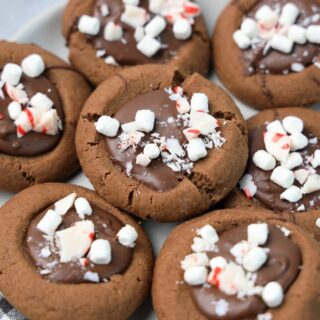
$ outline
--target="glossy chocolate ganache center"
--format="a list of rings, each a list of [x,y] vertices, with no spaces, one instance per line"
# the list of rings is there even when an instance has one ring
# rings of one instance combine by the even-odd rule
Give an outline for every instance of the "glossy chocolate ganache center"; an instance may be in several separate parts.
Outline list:
[[[254,45],[242,51],[242,59],[245,65],[246,73],[251,74],[258,72],[276,74],[287,74],[290,72],[297,72],[301,71],[316,61],[317,57],[320,53],[320,44],[307,41],[303,44],[295,42],[292,50],[288,53],[281,52],[272,48],[266,49],[269,39],[258,42]],[[286,4],[291,3],[295,5],[299,8],[299,14],[294,24],[295,24],[307,29],[310,25],[320,25],[320,6],[318,2],[314,0],[265,0],[260,1],[247,12],[246,17],[255,19],[255,14],[262,6],[267,5],[280,14],[282,9]],[[278,33],[287,35],[286,31]]]
[[[20,137],[17,136],[17,127],[9,116],[8,105],[13,101],[9,96],[6,89],[6,85],[2,86],[3,97],[0,97],[0,152],[7,155],[18,156],[24,156],[31,157],[40,155],[53,149],[59,142],[62,136],[62,132],[60,131],[55,135],[46,134],[33,131],[27,132],[24,136]],[[38,93],[44,94],[51,99],[54,104],[53,109],[56,109],[58,115],[63,123],[64,115],[63,108],[59,94],[52,82],[46,76],[40,76],[36,78],[31,78],[25,75],[23,75],[20,82],[23,85],[29,99]],[[27,109],[28,103],[22,105],[22,110]]]
[[[286,292],[298,275],[301,262],[300,250],[294,242],[284,235],[283,231],[279,227],[268,224],[269,232],[267,243],[260,247],[268,249],[268,258],[266,262],[256,273],[256,277],[255,286],[263,286],[272,281],[277,281]],[[235,295],[227,295],[216,286],[209,285],[190,287],[193,301],[201,313],[208,319],[233,320],[240,319],[254,319],[259,314],[263,313],[268,308],[261,298],[256,295],[248,296],[240,299]],[[247,225],[236,227],[222,233],[216,245],[218,249],[213,252],[206,252],[210,259],[221,256],[230,261],[236,262],[235,257],[231,254],[230,249],[236,244],[243,240],[247,239]],[[227,306],[222,313],[217,306],[222,300]]]
[[[91,205],[93,213],[90,216],[86,216],[86,220],[92,221],[94,225],[94,236],[95,238],[108,240],[111,246],[112,258],[110,264],[96,264],[85,258],[84,266],[80,260],[68,262],[60,262],[60,256],[59,249],[55,240],[47,236],[37,228],[38,223],[44,216],[49,209],[53,209],[53,206],[46,209],[36,216],[31,222],[27,232],[25,245],[27,251],[33,262],[40,270],[41,274],[52,282],[67,283],[73,284],[78,283],[91,282],[86,278],[86,274],[91,273],[97,273],[99,277],[100,281],[106,281],[113,275],[123,273],[128,267],[132,260],[132,249],[124,246],[119,243],[117,237],[117,233],[124,226],[117,218],[95,205]],[[80,220],[79,216],[74,208],[71,208],[63,217],[62,223],[58,227],[57,231],[65,229],[70,227]]]

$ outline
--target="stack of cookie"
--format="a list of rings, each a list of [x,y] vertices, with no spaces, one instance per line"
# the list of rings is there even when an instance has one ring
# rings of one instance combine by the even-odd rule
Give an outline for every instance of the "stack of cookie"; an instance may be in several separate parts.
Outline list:
[[[69,48],[71,66],[40,47],[0,41],[0,132],[1,190],[19,192],[0,209],[0,291],[27,319],[128,319],[144,301],[152,288],[153,306],[159,319],[252,319],[263,320],[300,319],[313,320],[319,317],[320,254],[320,147],[319,112],[305,107],[320,101],[320,0],[234,0],[226,7],[218,20],[212,41],[214,70],[229,91],[251,107],[264,110],[246,122],[231,96],[206,78],[210,70],[210,43],[200,6],[187,0],[69,0],[62,21],[62,29]],[[139,221],[148,219],[158,222],[184,222],[171,233],[162,248],[153,270],[153,249]],[[94,191],[63,183],[81,168],[93,186]]]

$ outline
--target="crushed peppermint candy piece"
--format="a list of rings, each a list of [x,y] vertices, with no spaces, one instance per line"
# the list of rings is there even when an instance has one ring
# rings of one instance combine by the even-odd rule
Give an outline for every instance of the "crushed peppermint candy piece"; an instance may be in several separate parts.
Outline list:
[[[96,272],[86,271],[84,275],[84,280],[86,280],[92,282],[98,283],[100,281],[99,274]]]
[[[249,174],[245,174],[241,179],[239,182],[240,189],[244,191],[247,198],[251,198],[256,194],[257,188],[253,180],[253,176]]]

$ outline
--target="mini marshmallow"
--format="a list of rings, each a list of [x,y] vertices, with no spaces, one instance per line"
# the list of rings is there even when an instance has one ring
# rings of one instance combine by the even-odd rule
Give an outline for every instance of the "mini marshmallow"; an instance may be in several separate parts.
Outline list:
[[[299,118],[294,116],[286,116],[282,121],[283,126],[288,133],[292,134],[296,133],[300,133],[303,131],[304,125],[303,121]]]
[[[316,167],[320,166],[320,149],[316,149],[318,150],[315,150],[313,157],[311,161],[311,163],[313,167],[314,168],[318,168]]]
[[[80,32],[89,35],[96,35],[99,33],[100,27],[100,22],[98,18],[93,17],[86,15],[82,15],[79,20],[78,24],[78,28]]]
[[[126,123],[122,125],[121,124],[121,128],[124,132],[128,133],[132,133],[137,131],[137,126],[135,121],[127,123]]]
[[[254,182],[253,180],[253,176],[250,174],[246,174],[240,179],[239,184],[240,190],[243,190],[247,198],[251,198],[255,195],[257,191],[257,187]]]
[[[18,118],[22,111],[22,107],[21,106],[18,102],[12,101],[8,106],[8,112],[11,119],[14,120],[18,119]]]
[[[285,26],[289,26],[293,24],[296,20],[300,12],[298,7],[294,4],[292,3],[288,3],[283,6],[279,20],[280,25]]]
[[[198,252],[212,251],[215,249],[215,245],[200,237],[194,237],[193,239],[193,243],[191,246],[192,251],[197,253]]]
[[[162,17],[158,15],[148,22],[144,29],[146,35],[147,35],[154,38],[158,36],[165,30],[166,26],[166,20]]]
[[[271,7],[267,5],[262,5],[257,11],[255,15],[255,19],[265,27],[268,28],[275,26],[276,22],[277,24],[278,17],[277,13],[274,11],[273,11]]]
[[[250,250],[251,246],[251,244],[247,241],[244,240],[237,243],[230,249],[230,253],[236,258],[236,262],[239,264],[242,264],[243,258],[246,253]]]
[[[219,237],[215,229],[215,228],[208,224],[197,230],[197,234],[200,236],[209,243],[212,244],[214,244],[219,241]]]
[[[256,223],[248,225],[247,230],[247,234],[248,242],[255,245],[264,245],[267,241],[269,232],[268,225],[265,223]]]
[[[292,171],[282,166],[279,166],[274,169],[270,178],[271,180],[272,181],[278,185],[286,189],[290,187],[293,184],[294,180],[294,176]]]
[[[104,60],[106,64],[113,65],[113,66],[117,66],[119,65],[113,56],[107,56]]]
[[[85,215],[89,215],[88,216],[92,215],[92,209],[90,204],[85,198],[81,197],[80,197],[75,200],[74,205],[77,213],[81,219],[84,219]]]
[[[188,285],[195,286],[204,284],[206,282],[208,274],[207,268],[203,266],[196,266],[194,267],[188,268],[184,273],[184,280]]]
[[[294,203],[298,201],[302,198],[302,193],[300,189],[296,186],[293,185],[287,189],[282,193],[280,195],[280,199],[282,199],[286,200],[291,203]]]
[[[46,234],[49,235],[54,233],[62,221],[62,219],[60,215],[54,211],[52,210],[48,210],[44,216],[39,222],[37,225],[37,229]]]
[[[183,19],[178,19],[178,20],[174,22],[173,29],[174,36],[179,40],[186,40],[190,38],[192,33],[192,27],[190,23],[187,19],[185,19],[181,18]]]
[[[247,18],[242,21],[242,23],[240,29],[244,34],[250,38],[256,37],[258,35],[259,31],[257,23],[254,19],[250,18]]]
[[[124,23],[132,27],[133,28],[141,27],[147,22],[148,18],[147,11],[143,8],[127,4],[126,6],[125,4],[125,10],[122,14],[120,20]]]
[[[149,0],[149,10],[154,13],[157,14],[161,13],[161,12],[163,9],[165,5],[166,0]]]
[[[270,308],[274,308],[279,306],[283,303],[284,295],[283,290],[281,286],[278,282],[273,281],[268,283],[264,287],[262,293],[262,298],[265,304]]]
[[[92,282],[98,283],[100,281],[99,276],[100,275],[96,272],[86,271],[84,275],[84,280],[86,280]]]
[[[135,119],[136,124],[139,131],[147,132],[151,132],[153,130],[155,121],[155,113],[152,111],[148,109],[143,109],[136,112]]]
[[[199,111],[203,111],[207,113],[209,112],[209,104],[207,95],[203,93],[195,93],[192,95],[191,102],[191,110]]]
[[[143,54],[148,57],[151,57],[157,53],[161,48],[161,43],[157,40],[147,35],[143,37],[143,38],[137,45],[137,49]]]
[[[320,44],[320,25],[312,25],[307,28],[307,31],[306,36],[309,42],[313,43]]]
[[[52,100],[46,95],[42,93],[38,92],[30,99],[30,105],[35,108],[37,108],[41,110],[46,111],[50,110],[53,106],[54,104]]]
[[[123,227],[120,230],[117,234],[118,241],[124,246],[131,248],[133,248],[135,245],[135,241],[137,240],[138,236],[138,234],[134,227],[131,226],[127,224]]]
[[[316,225],[319,229],[320,227],[320,218],[317,218],[316,223]]]
[[[294,42],[290,39],[283,35],[279,34],[276,34],[271,38],[270,43],[270,47],[274,49],[275,50],[288,54],[291,52],[294,44]]]
[[[137,27],[135,30],[134,35],[134,39],[135,37],[136,42],[140,42],[143,38],[145,35],[144,28],[142,27]]]
[[[140,0],[121,0],[126,4],[137,6],[139,5]]]
[[[301,133],[293,133],[290,137],[291,144],[290,145],[290,151],[294,151],[299,150],[305,148],[308,144],[308,138],[304,135]]]
[[[111,116],[102,115],[104,116],[100,116],[97,122],[95,122],[95,125],[96,131],[108,137],[114,137],[117,135],[119,128],[120,124],[118,120],[110,117]]]
[[[146,144],[143,150],[143,153],[150,159],[155,159],[159,157],[160,153],[160,149],[156,144],[152,143],[147,143],[149,144]]]
[[[177,111],[181,114],[188,113],[190,111],[191,107],[187,99],[185,98],[180,98],[176,101],[176,105]]]
[[[300,44],[305,44],[307,41],[306,33],[307,33],[306,29],[298,25],[293,25],[289,27],[288,34],[288,38],[292,40],[294,42]]]
[[[181,261],[181,268],[184,270],[186,270],[192,267],[199,266],[207,266],[209,263],[209,259],[206,253],[193,253],[186,256],[185,256],[184,260]]]
[[[141,153],[137,155],[136,160],[136,164],[142,166],[146,167],[150,164],[151,160],[148,156],[142,153]]]
[[[73,205],[77,195],[75,194],[77,193],[72,193],[67,196],[54,203],[54,211],[59,214],[64,216]]]
[[[243,262],[242,262],[244,269],[250,272],[254,272],[260,269],[265,263],[267,259],[267,255],[265,250],[263,248],[257,247],[253,247],[255,248],[250,249],[248,253],[243,257]]]
[[[286,161],[282,163],[283,166],[291,170],[299,166],[303,163],[303,160],[301,154],[297,152],[292,152],[291,154],[290,152]]]
[[[24,73],[28,76],[32,78],[35,78],[39,76],[44,72],[45,68],[45,64],[41,56],[37,54],[31,54],[22,60],[21,66]]]
[[[210,268],[213,269],[217,268],[218,266],[220,269],[224,269],[227,265],[227,261],[224,257],[220,256],[218,256],[216,257],[211,259],[209,263]]]
[[[301,192],[304,194],[309,194],[313,192],[318,191],[320,190],[320,175],[316,174],[312,174],[311,176],[310,174],[307,180],[301,189]]]
[[[109,14],[109,8],[107,4],[102,4],[100,8],[101,15],[104,17],[107,17]]]
[[[291,142],[290,137],[284,134],[271,132],[272,131],[267,131],[264,135],[264,141],[267,152],[272,155],[275,159],[281,162],[285,162],[287,160],[290,150],[290,146]]]
[[[256,166],[265,171],[268,171],[274,169],[276,165],[276,160],[268,153],[264,150],[258,150],[253,156],[253,161]]]
[[[290,69],[294,72],[302,72],[305,68],[305,66],[301,63],[292,63],[290,67]]]
[[[107,23],[104,29],[104,39],[111,42],[114,41],[120,41],[123,35],[123,31],[121,26],[114,23],[114,22],[111,22]]]
[[[302,185],[304,184],[310,174],[310,171],[305,169],[299,169],[295,171],[294,174],[295,179]]]
[[[274,120],[276,121],[273,121],[269,123],[268,123],[266,127],[267,131],[271,131],[277,133],[286,134],[286,132],[282,124],[279,120]]]
[[[166,139],[166,146],[171,155],[175,155],[179,157],[183,157],[185,155],[185,151],[182,148],[178,139],[171,138],[167,138],[169,139]]]
[[[189,128],[184,130],[183,131],[183,132],[188,141],[192,141],[190,140],[197,138],[200,134],[201,133],[199,129],[193,128]]]
[[[101,239],[97,239],[92,242],[88,257],[94,264],[103,265],[109,264],[111,261],[111,249],[110,242],[107,240]]]
[[[206,135],[213,132],[218,126],[218,122],[217,121],[214,117],[207,113],[205,113],[201,111],[196,111],[192,110],[190,114],[190,118],[189,125],[190,127],[199,129],[202,134]]]
[[[241,49],[246,49],[250,47],[251,43],[250,39],[243,31],[239,30],[238,30],[233,33],[233,39],[237,46]]]
[[[204,143],[202,139],[196,138],[190,141],[187,147],[187,151],[189,159],[192,161],[197,161],[207,156],[207,151]]]
[[[4,67],[2,71],[1,78],[2,81],[11,85],[14,86],[18,85],[20,81],[22,74],[22,70],[20,66],[16,64],[11,63],[7,63]]]

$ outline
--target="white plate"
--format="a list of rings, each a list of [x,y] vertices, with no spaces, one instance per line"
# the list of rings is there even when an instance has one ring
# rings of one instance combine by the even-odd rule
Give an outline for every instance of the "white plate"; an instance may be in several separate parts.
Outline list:
[[[32,42],[59,56],[67,61],[68,52],[65,45],[65,41],[61,34],[61,19],[64,7],[63,5],[58,5],[34,18],[13,36],[11,40],[19,42],[28,43]],[[177,223],[164,223],[160,224],[152,221],[143,222],[143,226],[151,239],[155,254],[158,254],[161,247],[168,234]],[[210,0],[198,0],[203,10],[207,26],[211,33],[217,18],[224,7],[229,1],[225,0],[214,1]],[[135,313],[132,319],[142,320],[143,319],[156,319],[154,312],[152,311],[150,299]],[[82,172],[68,182],[92,189],[94,189],[83,173]],[[257,111],[247,106],[235,99],[238,106],[245,118],[247,118],[255,114]],[[1,192],[0,197],[0,205],[4,204],[13,194]],[[214,73],[211,78],[213,82],[220,84]]]

